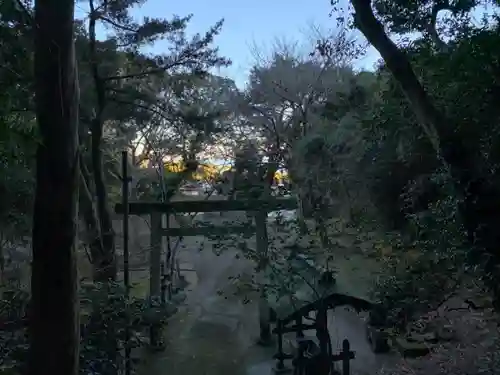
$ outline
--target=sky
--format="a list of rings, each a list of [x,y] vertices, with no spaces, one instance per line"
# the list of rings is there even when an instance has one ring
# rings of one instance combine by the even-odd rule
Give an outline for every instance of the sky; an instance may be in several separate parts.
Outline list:
[[[193,17],[187,30],[190,34],[206,32],[212,25],[223,17],[225,21],[222,31],[215,41],[221,55],[231,59],[233,63],[231,67],[224,69],[219,73],[234,79],[239,87],[243,87],[250,68],[255,60],[252,51],[256,45],[259,51],[269,51],[274,41],[278,38],[288,41],[305,41],[312,23],[324,30],[335,29],[336,23],[335,18],[328,17],[331,10],[330,0],[255,0],[251,1],[225,0],[185,0],[179,1],[157,0],[148,0],[144,5],[132,12],[135,17],[161,17],[169,18],[173,15],[185,16],[193,13]],[[358,68],[372,69],[379,56],[373,49],[369,49],[365,57],[356,63]],[[77,6],[76,17],[82,17],[85,11],[81,6]],[[153,47],[154,52],[162,53],[162,42]]]

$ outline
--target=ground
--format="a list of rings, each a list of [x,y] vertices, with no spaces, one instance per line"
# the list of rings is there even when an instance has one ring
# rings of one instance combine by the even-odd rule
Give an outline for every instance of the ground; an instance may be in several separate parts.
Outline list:
[[[256,345],[258,333],[258,318],[256,305],[253,300],[245,304],[241,295],[231,294],[234,286],[230,278],[246,272],[251,273],[253,266],[248,260],[237,256],[237,250],[227,250],[218,256],[212,251],[211,242],[202,237],[191,237],[185,239],[179,255],[183,272],[190,284],[187,289],[187,299],[177,314],[170,320],[165,333],[167,343],[166,350],[160,353],[148,353],[139,370],[139,374],[170,375],[190,374],[203,375],[218,375],[224,373],[235,375],[266,375],[272,373],[274,348],[264,348]],[[372,353],[365,339],[363,320],[353,312],[345,310],[333,311],[330,317],[330,330],[334,350],[340,348],[343,339],[347,338],[356,354],[356,358],[352,363],[353,374],[374,374],[391,359]],[[352,265],[359,262],[345,258],[337,259],[341,275],[349,285],[358,273]],[[149,235],[147,226],[143,226],[143,233],[136,228],[131,240],[141,242],[140,237]]]

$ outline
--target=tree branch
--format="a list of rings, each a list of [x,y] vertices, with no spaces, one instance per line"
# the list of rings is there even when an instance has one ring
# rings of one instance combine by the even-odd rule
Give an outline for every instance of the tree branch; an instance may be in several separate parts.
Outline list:
[[[121,25],[108,18],[103,16],[104,15],[99,15],[98,18],[106,22],[119,29],[133,33],[138,33],[138,31],[137,29],[133,29],[123,25]]]
[[[108,81],[128,79],[135,78],[140,78],[148,75],[152,75],[164,73],[166,71],[175,67],[184,65],[190,62],[195,62],[188,59],[188,56],[184,56],[186,52],[183,52],[177,60],[160,68],[151,69],[141,72],[106,77],[103,80],[107,82]]]
[[[381,54],[389,68],[401,85],[411,104],[422,127],[438,156],[442,153],[439,144],[440,140],[434,127],[434,123],[443,123],[442,115],[437,111],[431,103],[427,94],[420,84],[408,60],[404,54],[392,41],[388,36],[380,22],[376,19],[372,9],[371,0],[350,0],[355,10],[354,17],[355,24],[368,40]],[[429,121],[429,116],[433,117],[432,121]],[[421,103],[421,106],[415,105],[415,103]]]
[[[448,44],[446,43],[440,38],[436,28],[437,21],[437,17],[440,11],[444,10],[448,10],[453,11],[453,7],[450,5],[449,0],[444,0],[446,1],[436,3],[433,7],[431,13],[431,17],[430,22],[426,25],[426,30],[429,35],[431,39],[435,44],[437,49],[442,52],[446,52],[448,49]]]

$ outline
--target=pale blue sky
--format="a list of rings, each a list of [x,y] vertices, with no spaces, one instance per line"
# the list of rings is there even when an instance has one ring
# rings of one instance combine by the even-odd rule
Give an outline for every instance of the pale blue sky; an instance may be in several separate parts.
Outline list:
[[[212,25],[223,17],[225,21],[221,34],[215,39],[215,44],[219,47],[221,55],[228,57],[233,61],[233,65],[222,72],[235,80],[240,87],[244,84],[249,70],[254,60],[252,53],[252,46],[268,48],[277,37],[292,41],[304,39],[310,25],[314,24],[324,29],[334,29],[336,25],[335,18],[329,18],[330,6],[330,0],[257,0],[249,1],[227,0],[186,0],[180,1],[148,0],[142,7],[133,11],[135,17],[164,17],[168,18],[175,14],[180,16],[184,16],[192,13],[193,17],[188,29],[188,33],[203,33]],[[364,68],[371,68],[377,59],[377,54],[371,49],[367,54],[357,65]],[[77,5],[77,17],[81,17],[85,13],[81,5]],[[162,44],[158,43],[153,50],[162,52]]]
[[[185,16],[189,14],[194,14],[187,31],[189,34],[202,33],[223,17],[225,21],[221,34],[215,39],[215,45],[219,47],[221,55],[230,58],[234,64],[220,73],[235,80],[239,87],[243,86],[247,78],[249,69],[255,60],[251,49],[256,46],[260,49],[269,50],[273,42],[278,38],[293,41],[305,40],[309,26],[313,24],[324,30],[335,29],[336,25],[335,17],[329,17],[330,8],[330,0],[257,0],[249,1],[227,0],[183,0],[179,1],[157,0],[147,0],[144,5],[131,11],[136,18],[149,17],[169,18],[173,15]],[[364,57],[360,58],[354,65],[358,68],[371,70],[380,56],[371,46]],[[85,3],[78,2],[76,9],[76,18],[85,17]],[[491,14],[492,8],[479,7],[473,13],[476,22],[480,19],[483,12],[487,9]],[[161,53],[166,46],[160,42],[153,47],[153,51]],[[362,44],[365,40],[357,31],[356,36]],[[346,5],[348,0],[341,0],[341,4]]]

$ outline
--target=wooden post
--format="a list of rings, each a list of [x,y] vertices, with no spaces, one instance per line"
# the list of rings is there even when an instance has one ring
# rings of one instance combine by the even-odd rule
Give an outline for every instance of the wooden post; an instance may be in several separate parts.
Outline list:
[[[355,358],[355,354],[350,348],[350,344],[348,340],[344,339],[342,343],[342,351],[339,353],[331,356],[331,360],[334,362],[342,362],[342,375],[350,375],[350,361]],[[324,372],[325,374],[329,373],[329,367],[327,367]]]
[[[162,233],[162,214],[157,213],[153,213],[151,216],[150,250],[150,298],[154,299],[160,297],[161,276],[161,267]]]
[[[302,196],[302,193],[299,189],[296,199],[297,199],[297,220],[299,228],[300,233],[304,235],[305,234],[307,234],[308,229],[307,227],[305,211],[305,204],[304,200]]]
[[[176,217],[168,213],[164,216],[165,220],[166,218],[164,227],[167,231],[163,238],[166,242],[165,270],[165,277],[168,284],[166,287],[166,291],[168,296],[168,300],[171,301],[172,300],[173,284],[174,280],[173,273],[173,256],[171,243],[170,232],[170,225],[171,221]]]
[[[280,374],[289,372],[289,368],[285,367],[284,360],[286,356],[283,350],[283,324],[281,320],[277,320],[276,324],[277,342],[277,353],[275,357],[277,361],[274,371],[275,374]]]
[[[270,325],[271,321],[271,312],[267,297],[267,292],[264,286],[267,280],[268,252],[267,216],[269,211],[261,208],[259,211],[255,213],[256,237],[256,244],[259,261],[259,272],[261,276],[261,291],[259,301],[259,314],[260,332],[259,343],[262,345],[268,345],[272,344],[272,338]],[[263,188],[261,198],[269,199],[271,196],[271,187],[277,168],[277,163],[270,161],[268,165],[262,180],[260,182]]]
[[[167,247],[168,250],[163,261],[161,261],[160,269],[161,277],[161,285],[160,289],[162,306],[165,306],[167,299],[167,289],[171,288],[171,284],[169,276],[170,240],[169,233],[168,214],[166,215],[162,215],[162,222],[161,226],[162,230],[161,239],[161,249],[164,249],[165,247],[164,241],[166,240],[168,244]],[[169,293],[168,300],[171,300],[171,296]],[[163,232],[163,228],[165,228],[166,232]],[[159,254],[163,253],[163,251]],[[164,219],[167,218],[167,220]]]
[[[258,266],[260,278],[261,290],[260,296],[258,304],[259,310],[259,317],[260,331],[259,344],[264,345],[270,345],[272,341],[270,323],[270,309],[265,289],[263,285],[266,280],[266,271],[268,259],[268,238],[266,221],[267,222],[267,211],[260,211],[255,213],[256,239],[257,253],[259,257],[259,262]]]
[[[162,214],[158,213],[151,213],[151,220],[150,245],[150,288],[149,295],[151,308],[156,310],[160,308],[161,290],[161,267],[162,223]],[[154,349],[161,345],[161,327],[157,324],[152,324],[150,330],[150,344]],[[155,316],[158,314],[152,314]]]
[[[342,345],[343,356],[342,361],[342,374],[345,375],[350,375],[350,361],[353,357],[353,354],[350,349],[350,344],[348,340],[344,338]]]
[[[129,189],[132,181],[128,174],[128,155],[127,151],[122,151],[122,203],[124,207],[123,218],[123,270],[124,276],[125,298],[127,304],[125,330],[125,375],[131,375],[131,349],[130,340],[131,336],[130,327],[129,302],[130,289],[129,270],[129,215],[128,211]]]

